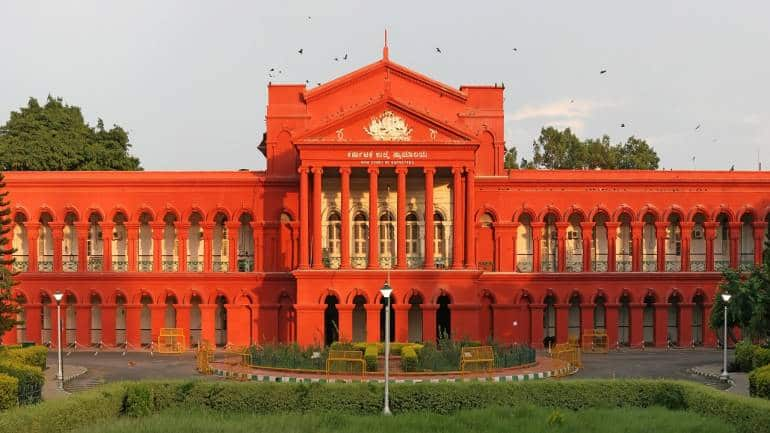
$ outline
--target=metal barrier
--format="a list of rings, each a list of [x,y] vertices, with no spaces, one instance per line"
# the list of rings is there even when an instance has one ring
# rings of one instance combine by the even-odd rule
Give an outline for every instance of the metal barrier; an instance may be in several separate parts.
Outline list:
[[[485,371],[490,371],[494,369],[494,349],[490,346],[466,347],[461,348],[460,368],[462,372],[466,372],[466,367],[470,364],[477,364],[483,366]]]
[[[186,349],[184,339],[185,338],[183,329],[179,328],[161,328],[158,336],[157,349],[158,353],[165,354],[178,354],[183,353]]]
[[[336,363],[343,363],[347,365],[360,365],[361,369],[361,376],[363,377],[365,373],[365,361],[363,352],[356,350],[351,351],[333,350],[329,350],[326,362],[326,374],[329,375],[332,371],[332,366]]]
[[[582,339],[582,348],[585,352],[598,353],[608,353],[609,351],[608,340],[606,331],[601,329],[596,329],[584,333]]]
[[[227,344],[224,349],[224,355],[226,358],[222,361],[232,365],[249,366],[251,363],[251,354],[249,348],[246,346],[238,346],[230,344]]]
[[[197,370],[199,373],[208,375],[212,373],[212,370],[210,364],[213,360],[214,354],[214,350],[211,344],[206,340],[202,340],[198,345],[196,352],[196,360]]]
[[[573,369],[582,368],[582,361],[581,350],[579,347],[575,347],[568,343],[561,343],[555,345],[551,351],[551,357],[554,359],[558,359],[567,362]],[[561,374],[564,375],[568,373],[566,372]]]

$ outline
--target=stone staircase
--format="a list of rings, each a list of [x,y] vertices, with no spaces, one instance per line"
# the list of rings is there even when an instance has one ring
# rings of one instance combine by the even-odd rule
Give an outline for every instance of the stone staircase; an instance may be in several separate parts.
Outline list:
[[[88,390],[105,383],[104,379],[99,377],[95,377],[89,372],[64,384],[64,388],[67,392],[74,393]]]

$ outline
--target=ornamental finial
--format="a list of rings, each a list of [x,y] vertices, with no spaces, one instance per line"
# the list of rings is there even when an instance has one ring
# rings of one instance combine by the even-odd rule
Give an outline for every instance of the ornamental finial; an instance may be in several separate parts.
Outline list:
[[[389,52],[387,36],[387,27],[384,31],[384,39],[383,56],[383,60],[388,60],[389,58]]]

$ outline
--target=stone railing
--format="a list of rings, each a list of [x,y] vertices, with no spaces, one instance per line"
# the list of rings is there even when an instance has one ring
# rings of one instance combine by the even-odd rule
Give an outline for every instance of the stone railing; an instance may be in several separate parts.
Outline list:
[[[212,272],[228,272],[229,261],[227,257],[224,258],[220,257],[214,257],[212,260]]]
[[[341,265],[341,257],[339,256],[328,256],[323,259],[323,264],[325,268],[330,269],[339,269]]]
[[[631,272],[633,268],[632,265],[632,256],[628,255],[616,255],[616,272]]]
[[[557,269],[557,264],[555,261],[553,262],[547,260],[542,262],[541,263],[541,272],[555,272]]]
[[[238,261],[238,272],[254,272],[254,258],[250,256],[239,256]]]
[[[52,256],[43,256],[38,259],[38,271],[41,272],[52,272],[53,270],[53,260]]]
[[[516,259],[516,271],[522,273],[529,273],[533,271],[533,254],[517,254]]]
[[[91,272],[95,272],[102,271],[104,265],[103,260],[103,256],[89,256],[87,260],[87,270]]]
[[[28,255],[14,254],[13,256],[14,262],[12,268],[14,272],[23,272],[28,270],[29,261],[28,259]]]
[[[117,272],[126,272],[128,269],[128,262],[127,257],[123,256],[112,256],[112,271]]]
[[[657,259],[655,255],[644,255],[642,262],[642,272],[657,272]]]
[[[421,256],[407,256],[406,258],[407,264],[407,268],[412,269],[418,269],[423,267],[424,265],[424,258]]]
[[[137,263],[137,270],[140,272],[151,272],[153,269],[153,255],[139,255]]]
[[[565,268],[566,272],[582,272],[583,269],[582,256],[568,256],[566,262]]]
[[[78,255],[62,255],[62,272],[77,272],[78,262]]]
[[[592,262],[592,270],[595,272],[607,272],[608,270],[608,263],[605,256],[605,259],[601,260],[596,260]]]
[[[671,259],[667,259],[665,262],[665,271],[668,272],[679,272],[682,270],[681,263],[681,258],[674,256],[675,258]]]
[[[368,260],[366,256],[351,256],[351,266],[352,268],[361,269],[365,269],[368,265]]]
[[[447,269],[449,266],[449,259],[445,257],[434,257],[434,267],[437,269]]]
[[[178,269],[178,260],[172,255],[163,255],[161,262],[161,270],[164,272],[176,272]]]
[[[381,269],[392,269],[394,266],[396,258],[392,256],[380,256],[379,259],[379,265]]]
[[[729,258],[716,257],[714,261],[714,270],[718,272],[720,272],[725,270],[729,268],[730,263]]]
[[[192,259],[187,261],[187,271],[190,272],[202,272],[203,270],[203,261],[201,260],[196,259]]]

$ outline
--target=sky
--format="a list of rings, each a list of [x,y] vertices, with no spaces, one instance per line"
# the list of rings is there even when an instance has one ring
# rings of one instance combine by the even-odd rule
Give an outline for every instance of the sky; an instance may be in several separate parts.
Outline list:
[[[542,126],[571,127],[581,139],[609,135],[614,143],[633,135],[647,140],[659,154],[664,169],[734,169],[739,170],[770,169],[770,1],[538,1],[295,1],[18,1],[0,0],[0,123],[32,97],[43,100],[50,94],[81,107],[89,124],[102,117],[107,125],[117,124],[129,131],[132,150],[147,170],[203,170],[264,169],[266,160],[256,149],[264,130],[267,82],[323,83],[381,58],[384,28],[388,29],[391,60],[451,85],[505,83],[506,142],[527,159]],[[283,72],[271,78],[269,68]]]

